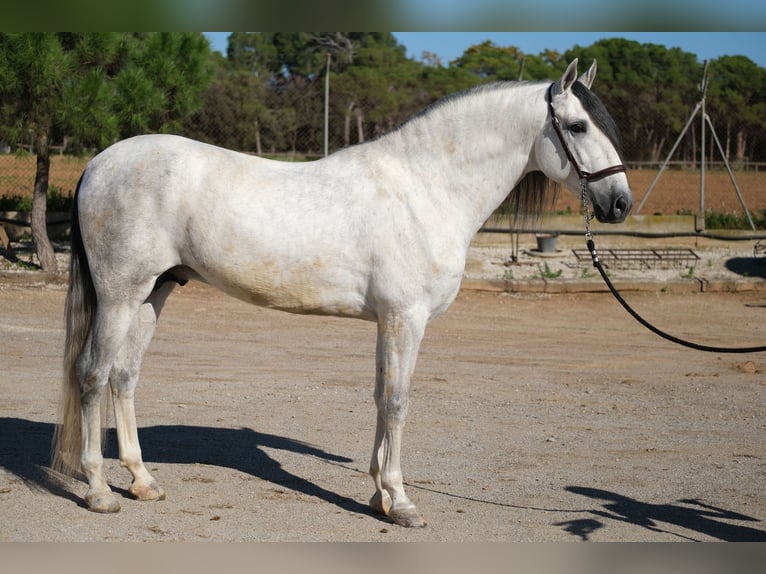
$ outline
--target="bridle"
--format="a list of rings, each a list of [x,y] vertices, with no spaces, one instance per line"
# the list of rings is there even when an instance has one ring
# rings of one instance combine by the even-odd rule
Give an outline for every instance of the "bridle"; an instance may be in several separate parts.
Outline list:
[[[623,173],[627,171],[626,166],[622,164],[611,166],[593,173],[582,170],[579,165],[566,142],[558,119],[552,106],[553,88],[555,84],[551,84],[548,89],[547,96],[548,110],[551,118],[551,122],[568,159],[577,173],[584,191],[588,183],[600,180],[606,177],[619,173]]]

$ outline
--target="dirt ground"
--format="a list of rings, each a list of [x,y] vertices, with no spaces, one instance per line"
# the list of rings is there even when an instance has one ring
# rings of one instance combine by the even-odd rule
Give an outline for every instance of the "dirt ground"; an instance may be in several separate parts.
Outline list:
[[[114,515],[92,514],[81,505],[86,485],[74,479],[56,480],[45,471],[56,412],[63,336],[64,286],[0,282],[0,541],[766,541],[766,356],[707,354],[671,345],[637,325],[608,294],[501,294],[463,290],[452,308],[429,327],[418,361],[403,451],[403,468],[409,494],[429,523],[423,530],[405,530],[370,512],[366,504],[374,486],[366,474],[376,420],[373,399],[374,325],[355,320],[295,316],[245,305],[204,286],[190,284],[171,296],[144,364],[136,403],[145,461],[168,494],[164,502],[140,502],[128,499],[129,474],[118,466],[114,434],[109,435],[106,476],[121,497],[122,511]],[[681,336],[716,345],[756,345],[765,343],[766,294],[753,292],[685,294],[650,292],[629,293],[629,299],[647,318]]]

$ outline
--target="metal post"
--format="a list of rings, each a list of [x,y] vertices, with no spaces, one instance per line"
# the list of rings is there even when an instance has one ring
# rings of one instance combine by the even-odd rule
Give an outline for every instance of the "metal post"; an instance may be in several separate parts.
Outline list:
[[[327,59],[325,83],[325,93],[324,116],[324,156],[328,156],[329,126],[329,97],[330,75],[331,54],[327,51]]]
[[[705,104],[707,84],[707,77],[708,61],[704,60],[703,77],[700,85],[701,97],[701,109],[700,134],[700,212],[701,221],[704,221],[705,208],[704,201],[705,177],[705,166],[706,146],[705,135],[706,127],[705,116],[706,118]]]

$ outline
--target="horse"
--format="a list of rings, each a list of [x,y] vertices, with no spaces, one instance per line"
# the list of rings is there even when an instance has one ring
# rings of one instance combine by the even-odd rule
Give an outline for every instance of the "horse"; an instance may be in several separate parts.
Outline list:
[[[190,280],[202,281],[246,302],[293,313],[335,315],[377,323],[374,399],[378,415],[369,470],[375,489],[369,504],[374,511],[405,527],[424,527],[425,521],[404,490],[400,456],[410,385],[421,341],[429,321],[446,311],[459,292],[470,241],[495,209],[509,197],[519,212],[534,212],[562,185],[586,197],[600,222],[622,223],[633,205],[615,123],[591,88],[597,63],[578,78],[575,59],[557,81],[498,82],[447,96],[375,140],[344,148],[322,159],[300,164],[270,160],[171,135],[141,135],[112,144],[89,162],[78,182],[72,216],[70,274],[65,306],[66,330],[62,400],[52,446],[52,469],[87,479],[86,507],[94,512],[117,513],[121,505],[103,475],[101,403],[108,383],[112,395],[120,464],[133,474],[129,494],[139,500],[163,500],[166,494],[143,464],[133,400],[142,361],[166,299],[176,287]]]

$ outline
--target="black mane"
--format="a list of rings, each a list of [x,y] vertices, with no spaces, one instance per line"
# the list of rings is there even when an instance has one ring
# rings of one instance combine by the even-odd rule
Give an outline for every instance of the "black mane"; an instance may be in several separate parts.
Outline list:
[[[596,125],[608,138],[614,147],[622,162],[623,152],[621,137],[617,126],[614,120],[596,94],[578,81],[573,84],[572,89],[573,94],[577,97]]]

